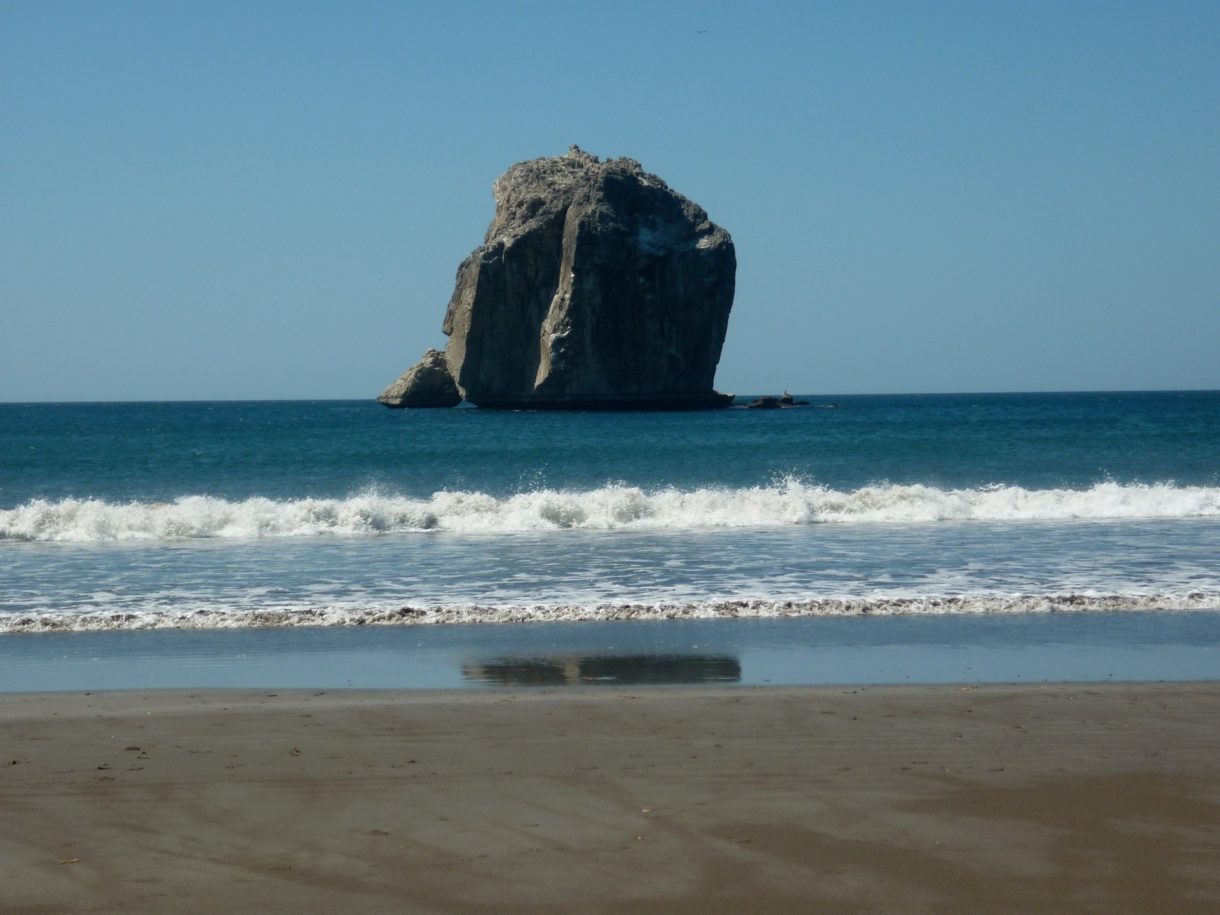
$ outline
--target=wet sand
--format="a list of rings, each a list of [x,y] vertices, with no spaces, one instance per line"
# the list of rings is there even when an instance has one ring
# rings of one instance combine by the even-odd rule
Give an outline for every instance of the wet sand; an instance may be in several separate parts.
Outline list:
[[[1220,910],[1220,683],[1199,684],[934,687],[566,689],[464,692],[174,692],[0,696],[0,910],[26,912],[305,911],[566,912],[869,911],[902,912],[1192,912]]]

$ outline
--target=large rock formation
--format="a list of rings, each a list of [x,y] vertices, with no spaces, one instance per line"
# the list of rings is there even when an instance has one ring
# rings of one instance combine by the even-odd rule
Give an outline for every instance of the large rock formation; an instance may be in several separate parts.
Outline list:
[[[513,166],[493,184],[496,211],[483,243],[458,268],[455,287],[442,329],[451,338],[444,352],[450,373],[466,400],[485,407],[583,408],[695,408],[727,405],[733,397],[714,392],[713,385],[734,294],[736,255],[729,234],[709,220],[706,212],[627,157],[605,162],[574,147],[564,157],[534,159]]]
[[[377,399],[381,403],[391,407],[452,407],[460,403],[462,398],[448,370],[444,354],[436,349],[428,349],[418,363],[385,389]]]

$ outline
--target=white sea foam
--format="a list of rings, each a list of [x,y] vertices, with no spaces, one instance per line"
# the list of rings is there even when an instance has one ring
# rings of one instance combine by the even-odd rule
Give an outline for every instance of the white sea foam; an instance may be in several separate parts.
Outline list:
[[[784,600],[714,599],[699,601],[599,603],[581,604],[445,604],[372,607],[347,606],[209,607],[155,607],[126,611],[53,612],[47,611],[0,615],[0,634],[166,629],[214,630],[219,629],[484,624],[634,620],[738,619],[920,615],[983,615],[1066,612],[1112,612],[1220,610],[1220,591],[1191,591],[1182,593],[1132,594],[1075,593],[1020,595],[878,596]]]
[[[445,531],[468,533],[505,533],[573,529],[598,530],[684,530],[714,528],[773,527],[819,523],[911,523],[949,521],[1043,521],[1220,517],[1220,487],[1105,483],[1082,489],[1031,489],[1002,485],[971,489],[943,489],[922,485],[874,485],[846,492],[792,479],[767,487],[646,490],[626,485],[608,485],[587,491],[537,490],[499,498],[482,492],[441,491],[424,500],[367,491],[344,499],[228,500],[207,496],[182,496],[170,502],[118,503],[92,499],[37,500],[0,512],[0,540],[35,542],[86,542],[206,538],[237,539]]]

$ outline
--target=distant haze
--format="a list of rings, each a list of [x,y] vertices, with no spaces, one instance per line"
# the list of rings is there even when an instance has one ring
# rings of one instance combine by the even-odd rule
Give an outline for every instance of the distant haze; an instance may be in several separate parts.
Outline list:
[[[440,327],[458,263],[479,243],[492,213],[491,182],[513,162],[581,147],[600,156],[631,156],[699,204],[733,235],[738,254],[737,296],[716,384],[722,391],[827,393],[1192,388],[1220,387],[1220,3],[660,3],[89,3],[0,1],[0,401],[372,397],[430,347],[444,345]]]

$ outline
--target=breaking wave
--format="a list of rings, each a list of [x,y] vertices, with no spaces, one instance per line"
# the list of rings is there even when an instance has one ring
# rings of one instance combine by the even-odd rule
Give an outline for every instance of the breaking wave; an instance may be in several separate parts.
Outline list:
[[[646,490],[617,483],[586,491],[538,490],[500,497],[479,492],[441,491],[423,500],[368,491],[342,499],[225,499],[201,495],[183,496],[169,502],[112,502],[94,499],[35,500],[15,508],[0,510],[0,540],[32,542],[88,542],[208,538],[237,539],[420,532],[505,533],[572,529],[595,530],[644,530],[773,527],[821,523],[910,523],[948,521],[1044,521],[1220,517],[1220,487],[1102,482],[1086,489],[1032,489],[1000,485],[969,489],[943,489],[922,485],[874,485],[846,492],[792,479],[766,487]]]
[[[216,630],[220,629],[481,624],[639,620],[735,619],[976,614],[1220,610],[1220,591],[1192,591],[1175,594],[1079,594],[923,596],[883,596],[852,598],[816,598],[804,600],[734,599],[695,601],[578,604],[434,605],[379,607],[266,607],[148,608],[137,611],[39,612],[0,615],[0,634],[167,629]]]

